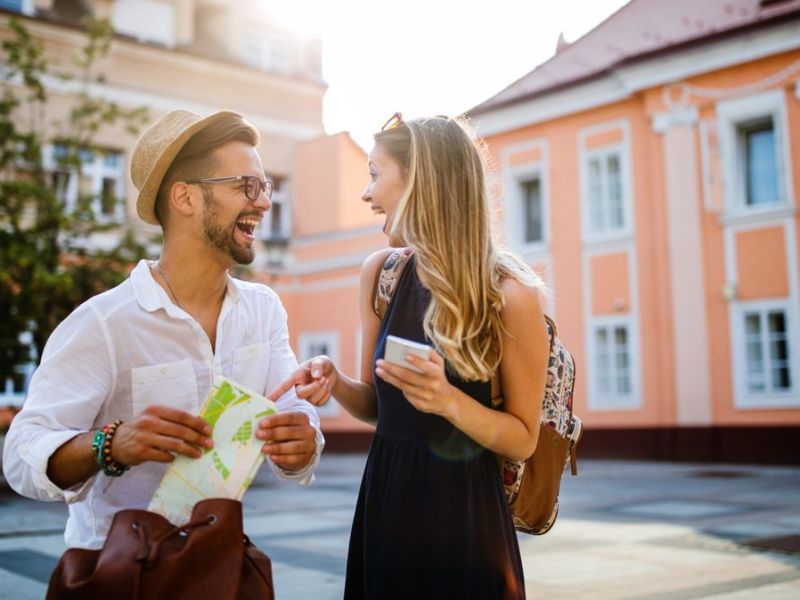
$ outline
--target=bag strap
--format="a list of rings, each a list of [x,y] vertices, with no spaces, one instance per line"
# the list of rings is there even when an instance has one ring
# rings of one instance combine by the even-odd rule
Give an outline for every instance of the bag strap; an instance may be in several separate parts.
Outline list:
[[[382,320],[387,310],[400,278],[406,264],[413,253],[413,249],[408,247],[392,251],[386,259],[376,276],[373,292],[373,308],[378,318]]]

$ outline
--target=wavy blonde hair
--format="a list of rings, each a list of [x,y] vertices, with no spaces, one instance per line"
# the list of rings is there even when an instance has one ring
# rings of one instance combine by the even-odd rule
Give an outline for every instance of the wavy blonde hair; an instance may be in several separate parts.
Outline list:
[[[406,186],[395,213],[390,233],[415,249],[417,270],[421,282],[432,294],[423,319],[424,332],[461,379],[486,381],[491,378],[499,365],[503,349],[502,338],[504,330],[500,314],[503,302],[500,281],[510,276],[524,284],[543,290],[543,282],[524,262],[509,252],[496,248],[492,238],[484,168],[485,146],[473,133],[463,118],[433,117],[405,121],[393,128],[374,134],[376,147],[393,158],[404,168]]]

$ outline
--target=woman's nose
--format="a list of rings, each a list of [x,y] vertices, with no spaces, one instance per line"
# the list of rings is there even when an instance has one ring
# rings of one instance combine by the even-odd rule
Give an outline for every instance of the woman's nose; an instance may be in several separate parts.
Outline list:
[[[361,196],[362,201],[369,202],[371,201],[371,194],[370,187],[372,186],[367,186],[362,193]]]

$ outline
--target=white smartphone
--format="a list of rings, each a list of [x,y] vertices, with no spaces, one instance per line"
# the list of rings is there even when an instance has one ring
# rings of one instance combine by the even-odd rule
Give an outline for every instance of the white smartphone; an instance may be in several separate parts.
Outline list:
[[[418,368],[414,366],[405,359],[406,354],[413,354],[427,360],[433,347],[428,345],[392,335],[387,335],[384,358],[388,362],[413,370],[417,372],[421,372]]]

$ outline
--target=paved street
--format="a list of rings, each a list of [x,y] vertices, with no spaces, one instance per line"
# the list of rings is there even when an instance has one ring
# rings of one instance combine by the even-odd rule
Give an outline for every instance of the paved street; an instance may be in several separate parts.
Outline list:
[[[566,477],[562,497],[562,513],[554,529],[543,537],[520,536],[529,598],[693,600],[701,597],[719,600],[795,600],[800,597],[800,469],[601,461],[580,462],[581,475],[576,478]],[[277,481],[265,471],[245,497],[246,531],[272,557],[278,598],[282,600],[323,600],[341,598],[348,534],[364,456],[327,454],[323,459],[316,482],[310,489]],[[19,498],[0,482],[0,599],[42,599],[51,570],[63,549],[62,537],[65,508],[58,504],[44,504]]]

